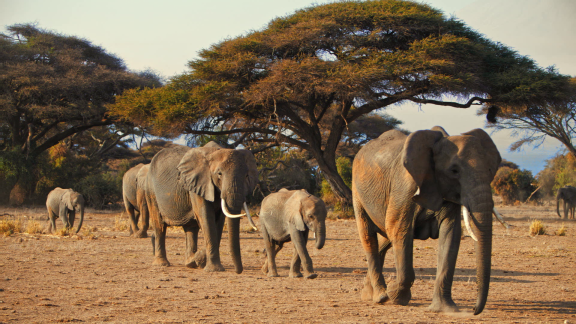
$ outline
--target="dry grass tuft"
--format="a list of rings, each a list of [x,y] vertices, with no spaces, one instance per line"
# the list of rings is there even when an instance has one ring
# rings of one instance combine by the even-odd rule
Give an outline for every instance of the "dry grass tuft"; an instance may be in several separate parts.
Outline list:
[[[120,231],[124,231],[129,229],[129,227],[128,220],[125,218],[123,218],[124,213],[116,215],[115,219],[114,230]]]
[[[41,234],[43,231],[42,224],[41,226],[40,222],[32,220],[29,220],[26,225],[25,232],[29,234]]]
[[[567,229],[563,223],[562,226],[557,230],[555,234],[558,236],[566,236]]]
[[[15,233],[21,233],[22,231],[22,222],[19,218],[14,220],[1,220],[0,223],[0,233],[4,234],[4,236],[9,236]]]
[[[546,228],[541,220],[533,220],[531,224],[530,223],[530,227],[529,231],[530,235],[544,235],[546,232]]]
[[[60,236],[69,236],[70,234],[70,229],[65,227],[63,227],[58,230],[55,231],[55,235]]]
[[[96,237],[94,233],[95,232],[98,230],[96,226],[84,226],[82,230],[82,236],[86,237],[88,239],[93,240],[91,239],[96,239]]]

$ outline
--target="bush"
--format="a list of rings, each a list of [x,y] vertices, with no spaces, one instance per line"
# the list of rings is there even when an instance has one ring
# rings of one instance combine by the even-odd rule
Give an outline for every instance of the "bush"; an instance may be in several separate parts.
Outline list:
[[[567,231],[567,229],[563,223],[562,226],[557,230],[555,234],[558,236],[565,236]]]
[[[535,191],[537,186],[535,185],[537,182],[530,171],[515,169],[509,166],[504,166],[499,168],[491,185],[495,193],[502,198],[504,204],[509,205],[516,203],[518,201],[524,202],[529,197],[531,193]],[[539,199],[533,196],[532,199]]]
[[[117,176],[111,172],[105,172],[87,176],[83,179],[75,186],[75,190],[82,194],[87,204],[99,209],[103,208],[105,205],[118,202],[122,196],[122,190],[121,177],[119,181],[118,176]]]
[[[530,225],[529,231],[530,235],[536,236],[537,235],[544,235],[546,232],[546,228],[541,220],[533,220],[531,224]]]

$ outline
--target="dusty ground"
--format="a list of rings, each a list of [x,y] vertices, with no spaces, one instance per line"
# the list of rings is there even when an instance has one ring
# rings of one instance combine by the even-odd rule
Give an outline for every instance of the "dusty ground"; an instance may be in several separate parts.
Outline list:
[[[360,294],[366,266],[353,220],[328,221],[327,226],[327,239],[324,249],[311,252],[318,278],[313,280],[287,278],[292,248],[290,243],[278,256],[280,278],[268,278],[261,273],[263,243],[258,233],[243,232],[241,242],[245,272],[239,275],[233,273],[227,238],[223,240],[222,257],[226,273],[209,273],[184,267],[184,236],[180,231],[170,230],[167,241],[168,258],[174,265],[165,268],[152,266],[151,244],[149,239],[133,239],[124,231],[115,230],[115,224],[120,212],[88,212],[83,228],[97,230],[74,237],[60,237],[42,234],[15,234],[0,238],[0,322],[45,323],[53,322],[204,323],[228,322],[307,323],[396,323],[539,322],[576,323],[576,221],[561,220],[555,215],[553,206],[538,206],[500,207],[506,220],[515,227],[507,230],[494,221],[494,242],[492,280],[486,309],[478,317],[470,314],[475,301],[476,291],[473,243],[469,237],[463,238],[452,296],[463,312],[450,315],[427,312],[431,299],[435,273],[437,241],[416,241],[414,255],[416,277],[409,306],[377,305],[360,300]],[[23,220],[40,219],[45,226],[44,209],[0,209],[0,215],[7,213]],[[536,218],[543,220],[548,234],[535,237],[528,236],[529,221]],[[385,276],[388,281],[394,278],[393,259],[388,257],[385,264]],[[563,222],[567,229],[567,236],[553,235]],[[1,219],[11,219],[5,215]]]

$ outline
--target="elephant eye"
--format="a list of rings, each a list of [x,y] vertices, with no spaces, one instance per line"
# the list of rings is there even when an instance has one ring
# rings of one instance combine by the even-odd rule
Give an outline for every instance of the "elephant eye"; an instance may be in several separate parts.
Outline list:
[[[315,219],[314,215],[310,215],[309,217],[312,221],[313,220]]]
[[[450,174],[454,176],[458,176],[459,174],[459,168],[455,165],[454,165],[449,168],[449,170]]]

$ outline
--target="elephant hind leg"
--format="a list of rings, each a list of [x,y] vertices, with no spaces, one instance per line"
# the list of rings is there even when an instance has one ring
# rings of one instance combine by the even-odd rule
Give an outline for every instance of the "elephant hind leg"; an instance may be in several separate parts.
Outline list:
[[[47,228],[48,233],[52,233],[56,231],[56,224],[55,219],[58,217],[50,207],[48,207],[48,230]]]
[[[170,264],[166,257],[165,241],[166,235],[167,225],[161,220],[159,211],[158,207],[155,202],[155,198],[150,200],[154,203],[149,204],[150,208],[150,215],[152,219],[154,227],[154,246],[155,258],[152,265],[166,266],[170,266]]]
[[[277,252],[279,252],[282,247],[279,243],[278,249],[276,249],[275,243],[269,235],[264,225],[261,229],[263,238],[266,246],[266,254],[267,258],[261,270],[270,277],[278,277],[277,269],[275,259]]]
[[[382,263],[379,258],[379,253],[377,233],[374,229],[375,226],[372,222],[358,199],[353,198],[353,203],[356,221],[361,243],[365,252],[368,265],[368,269],[362,292],[362,300],[371,300],[377,303],[382,303],[388,300],[388,296],[386,292],[386,285],[382,273]]]

